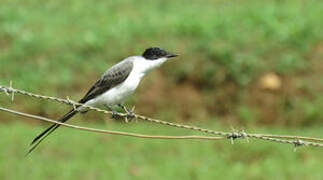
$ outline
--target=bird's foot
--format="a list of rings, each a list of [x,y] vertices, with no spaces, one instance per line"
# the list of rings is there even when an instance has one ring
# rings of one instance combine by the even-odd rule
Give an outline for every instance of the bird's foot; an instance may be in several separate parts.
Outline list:
[[[111,118],[116,119],[118,119],[120,117],[117,111],[116,111],[110,106],[104,106],[106,107],[112,112],[111,117]]]
[[[111,118],[116,119],[120,118],[119,117],[118,113],[116,111],[112,111]]]

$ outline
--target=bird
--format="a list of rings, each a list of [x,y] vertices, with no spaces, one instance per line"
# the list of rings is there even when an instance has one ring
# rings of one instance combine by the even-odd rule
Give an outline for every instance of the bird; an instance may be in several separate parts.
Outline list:
[[[140,82],[143,77],[152,70],[160,66],[169,59],[176,57],[179,55],[167,51],[159,47],[150,47],[144,50],[143,55],[131,56],[126,58],[106,70],[88,91],[83,98],[78,101],[80,103],[88,106],[99,107],[105,107],[112,111],[112,117],[115,118],[117,113],[113,108],[113,106],[117,105],[125,110],[130,119],[134,118],[134,112],[123,105],[125,99],[134,93]],[[44,139],[58,128],[61,124],[53,124],[33,139],[30,145],[31,146],[26,155],[30,154]],[[77,106],[71,110],[60,118],[58,121],[63,123],[67,121],[79,112],[86,113],[86,108],[81,106]]]

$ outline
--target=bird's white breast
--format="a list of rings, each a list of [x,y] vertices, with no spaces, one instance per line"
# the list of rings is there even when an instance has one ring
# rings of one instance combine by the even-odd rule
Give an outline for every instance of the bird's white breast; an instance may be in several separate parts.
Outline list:
[[[166,58],[161,58],[160,60],[150,61],[146,60],[141,57],[133,57],[133,61],[134,65],[132,70],[131,72],[125,81],[114,87],[104,93],[89,101],[85,104],[92,106],[113,105],[115,105],[123,102],[129,95],[133,94],[135,90],[138,86],[140,82],[144,75],[148,73],[151,70],[159,66],[164,62],[166,61]]]
[[[120,103],[124,101],[126,97],[130,96],[135,90],[138,86],[141,79],[139,76],[132,74],[130,74],[127,79],[123,82],[107,91],[101,95],[98,96],[92,100],[85,104],[92,106],[112,105],[115,105]]]

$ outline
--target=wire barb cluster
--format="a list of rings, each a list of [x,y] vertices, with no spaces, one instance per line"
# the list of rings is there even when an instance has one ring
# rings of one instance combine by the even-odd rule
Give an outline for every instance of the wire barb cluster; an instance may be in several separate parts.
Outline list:
[[[251,138],[280,143],[293,144],[294,146],[294,151],[296,151],[296,148],[304,145],[307,146],[323,147],[323,139],[319,138],[306,137],[300,136],[277,135],[269,134],[250,134],[243,131],[237,131],[229,132],[219,131],[192,126],[181,124],[169,122],[151,118],[141,115],[133,113],[136,120],[139,119],[141,120],[159,124],[164,125],[196,131],[203,132],[203,133],[215,135],[221,137],[207,136],[199,136],[199,138],[190,138],[193,139],[210,139],[214,140],[225,139],[230,139],[232,145],[234,142],[234,140],[244,138],[249,142],[249,138]],[[11,99],[13,102],[14,95],[15,93],[41,99],[55,101],[59,103],[70,105],[75,109],[79,106],[83,106],[85,108],[99,112],[107,114],[112,114],[113,112],[90,106],[75,102],[75,101],[70,100],[68,96],[67,99],[64,99],[36,94],[21,90],[12,88],[12,83],[10,83],[10,87],[2,86],[0,84],[0,91],[6,92],[4,93],[8,95],[12,95]],[[74,128],[73,125],[62,123],[42,117],[31,115],[28,116],[29,117],[55,123]],[[26,116],[26,114],[10,110],[4,108],[0,108],[0,110]],[[117,112],[118,117],[119,116],[124,118],[128,117],[126,113],[121,113]],[[191,139],[189,138],[168,138],[171,139]],[[88,128],[81,127],[80,129],[86,129]],[[102,133],[103,130],[98,130]],[[171,136],[174,137],[180,137],[178,136]],[[187,137],[192,137],[191,135]]]
[[[248,134],[243,131],[239,132],[240,131],[237,131],[230,133],[227,135],[227,139],[230,139],[232,145],[233,143],[234,145],[234,140],[238,138],[246,138],[246,139],[249,144],[249,141]]]

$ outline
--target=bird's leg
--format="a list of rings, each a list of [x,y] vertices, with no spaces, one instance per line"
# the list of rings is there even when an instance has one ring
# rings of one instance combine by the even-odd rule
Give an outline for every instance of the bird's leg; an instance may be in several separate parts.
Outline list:
[[[126,118],[126,122],[128,122],[128,118],[130,121],[135,118],[135,116],[132,110],[131,110],[125,106],[121,104],[118,104],[118,106],[124,109],[124,110],[127,114]]]
[[[118,118],[118,114],[111,106],[107,105],[104,106],[109,109],[112,113],[112,116],[110,116],[114,119],[117,119]]]

